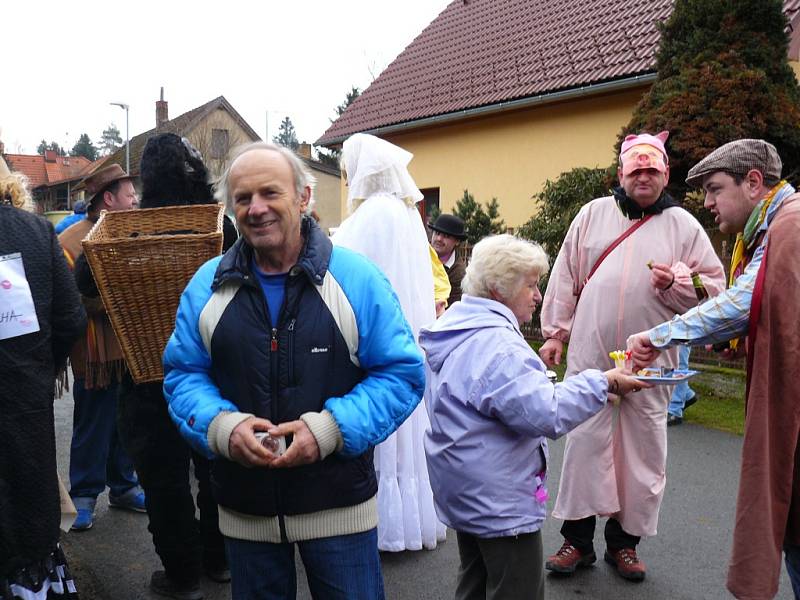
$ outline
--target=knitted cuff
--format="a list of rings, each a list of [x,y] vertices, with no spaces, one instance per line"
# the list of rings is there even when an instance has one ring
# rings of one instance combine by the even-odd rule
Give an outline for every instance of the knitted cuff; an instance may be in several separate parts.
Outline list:
[[[222,411],[214,418],[209,426],[207,434],[207,438],[210,450],[217,455],[221,455],[230,461],[229,443],[232,432],[240,423],[254,415],[246,413]]]
[[[331,413],[326,410],[319,412],[307,412],[299,417],[308,427],[317,442],[322,460],[335,451],[340,451],[343,447],[343,438],[338,426]]]

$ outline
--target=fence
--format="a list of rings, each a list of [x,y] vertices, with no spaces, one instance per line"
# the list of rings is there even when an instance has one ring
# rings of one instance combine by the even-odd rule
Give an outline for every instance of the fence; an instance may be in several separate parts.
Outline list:
[[[712,365],[736,369],[743,369],[745,365],[744,358],[738,358],[734,360],[723,360],[717,352],[708,351],[703,347],[697,346],[692,349],[691,361],[695,363]],[[537,313],[532,320],[522,325],[520,329],[526,340],[530,342],[544,342]],[[717,240],[718,254],[724,265],[727,265],[730,259],[730,255],[727,240]],[[468,265],[471,256],[473,246],[465,242],[457,248],[457,256],[463,258]],[[712,235],[711,229],[706,232]]]

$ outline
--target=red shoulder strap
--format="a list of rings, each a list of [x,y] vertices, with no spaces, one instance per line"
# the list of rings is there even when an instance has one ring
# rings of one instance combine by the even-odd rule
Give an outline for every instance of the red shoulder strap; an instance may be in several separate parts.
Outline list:
[[[582,292],[588,282],[602,263],[611,253],[614,249],[652,217],[652,214],[648,214],[626,230],[611,243],[599,257],[584,280],[580,290],[575,294],[579,299]]]

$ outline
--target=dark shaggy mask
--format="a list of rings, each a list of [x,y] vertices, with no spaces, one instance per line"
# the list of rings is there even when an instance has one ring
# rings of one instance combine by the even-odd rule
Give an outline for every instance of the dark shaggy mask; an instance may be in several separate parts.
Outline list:
[[[211,186],[208,182],[208,172],[200,154],[187,140],[172,133],[162,133],[149,138],[143,152],[140,165],[140,174],[142,186],[141,208],[155,208],[174,205],[205,204],[214,202]]]

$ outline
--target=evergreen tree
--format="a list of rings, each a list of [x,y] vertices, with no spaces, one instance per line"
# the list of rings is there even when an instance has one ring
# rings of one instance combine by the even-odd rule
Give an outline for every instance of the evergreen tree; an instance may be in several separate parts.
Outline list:
[[[98,154],[98,152],[87,133],[82,133],[79,139],[73,147],[70,153],[71,156],[82,156],[91,161],[96,161]]]
[[[60,147],[58,143],[54,142],[47,143],[43,138],[42,140],[37,148],[37,154],[44,155],[45,151],[54,151],[60,156],[66,156],[66,151]]]
[[[119,130],[114,123],[111,123],[102,133],[99,144],[99,152],[104,156],[110,155],[122,146],[123,141]]]
[[[273,142],[296,151],[299,146],[299,144],[293,124],[290,118],[287,115],[282,122],[281,122],[278,135],[273,137]]]
[[[620,134],[617,151],[625,134],[643,131],[656,132],[666,129],[670,131],[668,146],[670,157],[670,189],[676,197],[682,198],[687,190],[684,181],[689,168],[718,146],[738,138],[764,138],[776,146],[784,162],[784,176],[796,176],[800,162],[800,93],[795,76],[788,63],[787,23],[781,0],[676,0],[671,16],[661,28],[661,39],[657,57],[657,79],[636,108],[630,121]],[[708,224],[708,211],[698,210],[696,203],[686,206]]]
[[[462,219],[465,223],[468,244],[475,244],[487,235],[502,233],[506,230],[504,221],[499,218],[499,203],[495,197],[489,202],[485,211],[480,203],[475,200],[474,196],[465,189],[462,198],[457,201],[454,213]]]
[[[592,199],[608,195],[609,191],[607,184],[608,172],[603,169],[576,168],[570,171],[562,173],[554,180],[547,180],[541,192],[533,196],[538,210],[534,216],[518,229],[517,235],[540,244],[552,261],[556,257],[570,225],[582,206]]]
[[[335,149],[318,150],[318,160],[323,163],[334,167],[338,167],[341,154],[341,150]],[[336,117],[330,120],[332,124],[335,120],[342,116],[345,111],[356,98],[358,98],[361,92],[356,86],[352,86],[350,91],[346,95],[345,100],[335,108]]]

